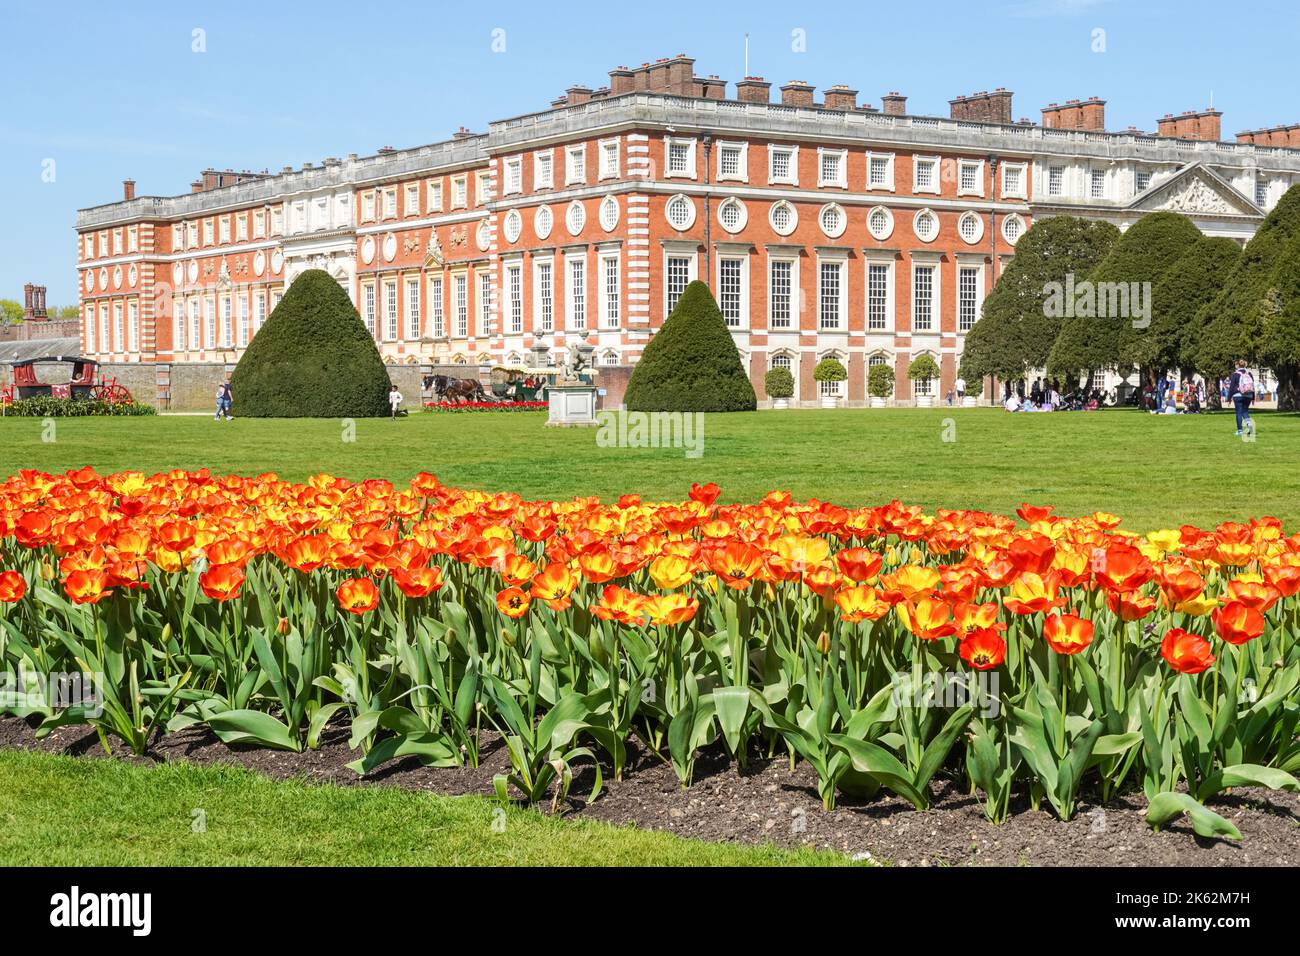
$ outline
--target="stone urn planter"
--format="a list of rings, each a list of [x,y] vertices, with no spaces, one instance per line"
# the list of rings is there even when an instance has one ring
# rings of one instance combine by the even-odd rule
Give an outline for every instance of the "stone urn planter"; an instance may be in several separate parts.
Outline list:
[[[969,408],[977,407],[978,403],[978,397],[967,393],[963,398],[961,403],[962,407]]]
[[[920,408],[929,408],[934,406],[934,400],[933,396],[927,395],[918,395],[916,398],[916,406]]]
[[[821,399],[821,407],[825,409],[834,409],[838,407],[839,401],[838,397],[828,396],[823,396]]]
[[[883,408],[887,407],[888,400],[884,397],[872,396],[870,400],[870,408]]]
[[[789,408],[789,399],[783,398],[773,398],[772,408],[778,410],[785,410]]]

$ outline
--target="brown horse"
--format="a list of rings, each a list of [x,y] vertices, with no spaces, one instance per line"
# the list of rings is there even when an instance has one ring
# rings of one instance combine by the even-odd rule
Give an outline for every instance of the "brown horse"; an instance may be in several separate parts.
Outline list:
[[[487,402],[493,401],[487,394],[480,382],[474,379],[460,378],[444,375],[431,375],[422,380],[425,390],[431,390],[438,401],[447,401],[460,404],[472,401]]]

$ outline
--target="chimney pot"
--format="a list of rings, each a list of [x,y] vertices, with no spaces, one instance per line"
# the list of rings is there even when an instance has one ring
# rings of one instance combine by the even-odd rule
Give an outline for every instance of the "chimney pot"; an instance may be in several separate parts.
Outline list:
[[[135,195],[135,180],[128,179],[123,181],[123,193],[124,201],[128,201],[134,199]]]

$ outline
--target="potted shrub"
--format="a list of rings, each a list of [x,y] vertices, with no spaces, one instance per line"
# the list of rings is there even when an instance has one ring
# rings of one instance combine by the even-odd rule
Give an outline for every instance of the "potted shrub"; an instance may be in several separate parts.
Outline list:
[[[764,383],[766,393],[773,401],[773,409],[789,409],[789,399],[794,395],[794,379],[790,370],[786,368],[777,366],[768,370],[765,376]]]
[[[933,357],[928,354],[922,354],[912,361],[908,370],[908,377],[914,382],[927,379],[934,383],[940,376],[940,369]],[[933,395],[927,395],[915,394],[917,407],[931,407],[934,403]]]
[[[832,356],[822,360],[815,366],[813,376],[816,382],[841,382],[847,380],[847,372],[843,364]],[[835,408],[838,404],[838,398],[830,395],[823,395],[821,400],[822,408]]]
[[[868,392],[871,397],[870,402],[872,408],[881,408],[885,407],[889,398],[893,394],[895,382],[895,373],[892,365],[884,364],[871,365],[868,374]]]

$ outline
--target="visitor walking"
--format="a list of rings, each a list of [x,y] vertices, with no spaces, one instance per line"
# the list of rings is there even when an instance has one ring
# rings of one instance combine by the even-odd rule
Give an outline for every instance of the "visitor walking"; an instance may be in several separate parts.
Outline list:
[[[1228,390],[1235,408],[1237,429],[1235,434],[1253,436],[1255,429],[1249,410],[1255,396],[1255,383],[1253,375],[1242,358],[1236,361],[1236,368],[1231,377]]]
[[[966,389],[966,383],[963,377],[957,377],[955,384],[955,388],[957,399],[959,403],[964,400]]]
[[[391,384],[388,400],[390,405],[392,419],[396,419],[399,408],[403,400],[403,396],[396,385],[397,384]]]
[[[230,413],[233,401],[230,379],[228,375],[217,387],[216,396],[216,409],[214,420],[222,420],[229,421],[232,417]]]

